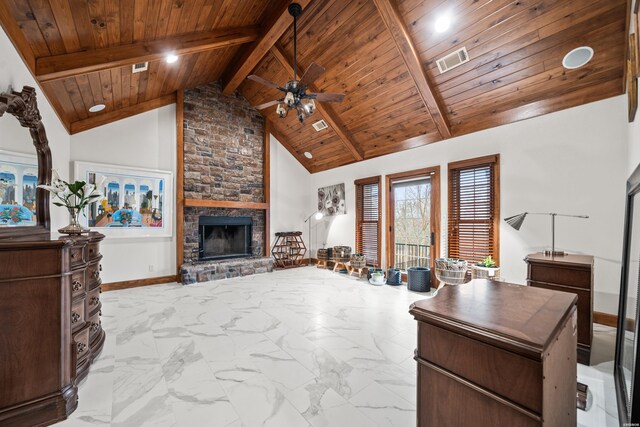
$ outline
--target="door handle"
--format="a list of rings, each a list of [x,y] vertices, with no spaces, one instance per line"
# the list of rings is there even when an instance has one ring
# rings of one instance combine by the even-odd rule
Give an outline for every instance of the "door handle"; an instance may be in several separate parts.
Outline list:
[[[435,244],[435,233],[433,232],[431,232],[430,238],[430,242],[431,246],[434,246]]]

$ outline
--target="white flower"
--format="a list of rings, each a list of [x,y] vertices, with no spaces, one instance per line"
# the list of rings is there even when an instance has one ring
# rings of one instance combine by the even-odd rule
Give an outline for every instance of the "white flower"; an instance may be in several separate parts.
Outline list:
[[[87,183],[83,186],[83,187],[82,191],[86,198],[87,197],[94,191],[95,187],[93,184]]]
[[[62,181],[56,169],[52,169],[52,173],[53,181]]]
[[[64,190],[56,186],[40,185],[39,185],[36,187],[44,189],[56,195]]]

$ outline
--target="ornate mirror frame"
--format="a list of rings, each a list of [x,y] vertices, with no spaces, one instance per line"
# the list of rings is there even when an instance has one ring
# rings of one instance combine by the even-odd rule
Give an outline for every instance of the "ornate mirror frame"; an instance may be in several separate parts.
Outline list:
[[[35,89],[25,85],[21,92],[12,91],[5,93],[0,93],[0,117],[7,113],[16,117],[21,126],[29,129],[37,153],[38,165],[38,185],[47,185],[51,182],[52,166],[51,154],[45,129],[38,109]],[[0,239],[34,236],[50,235],[49,192],[40,188],[36,188],[36,214],[37,222],[36,226],[14,227],[0,227]]]

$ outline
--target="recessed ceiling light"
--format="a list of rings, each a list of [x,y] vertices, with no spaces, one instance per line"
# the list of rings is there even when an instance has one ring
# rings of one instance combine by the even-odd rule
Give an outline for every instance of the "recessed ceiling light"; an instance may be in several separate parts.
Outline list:
[[[89,108],[89,112],[93,113],[98,112],[99,112],[105,109],[105,105],[103,104],[97,104]]]
[[[574,69],[579,68],[585,65],[593,58],[594,52],[592,48],[587,46],[582,46],[574,49],[565,55],[562,62],[563,66],[568,69]]]
[[[174,63],[178,60],[178,56],[174,54],[168,54],[165,59],[166,59],[166,62],[170,64]]]
[[[436,20],[435,25],[435,31],[441,33],[446,31],[450,28],[451,24],[451,20],[450,16],[446,15],[442,15]]]
[[[307,151],[308,152],[304,152],[304,156],[308,158],[308,159],[312,159],[313,156],[312,153],[311,153]]]

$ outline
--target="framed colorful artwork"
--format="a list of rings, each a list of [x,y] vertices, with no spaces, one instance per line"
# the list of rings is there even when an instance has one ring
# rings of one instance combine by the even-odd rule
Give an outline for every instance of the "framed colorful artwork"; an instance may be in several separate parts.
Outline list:
[[[38,162],[35,155],[31,155],[0,150],[0,227],[10,227],[33,226],[37,225],[36,210],[36,192],[38,176]]]
[[[95,185],[102,194],[102,198],[88,206],[78,220],[83,225],[111,237],[171,237],[173,232],[174,195],[173,190],[173,173],[169,171],[153,170],[78,161],[74,163],[75,178]]]

